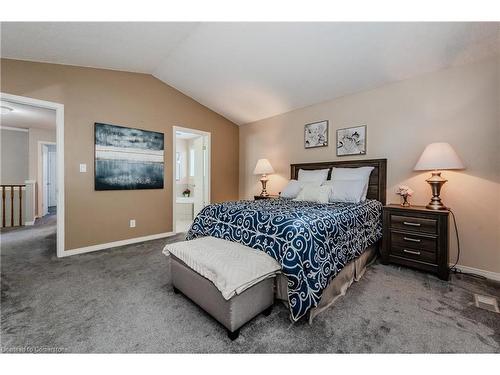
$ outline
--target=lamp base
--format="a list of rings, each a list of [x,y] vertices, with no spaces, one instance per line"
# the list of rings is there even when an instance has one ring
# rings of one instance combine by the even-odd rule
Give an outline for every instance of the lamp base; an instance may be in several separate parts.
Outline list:
[[[448,208],[440,202],[439,203],[435,203],[431,200],[432,201],[428,204],[426,206],[427,209],[436,210],[447,210]]]
[[[446,210],[447,208],[442,202],[440,197],[440,193],[442,186],[448,181],[442,177],[440,172],[434,171],[431,177],[425,181],[430,184],[432,192],[432,197],[430,202],[426,206],[427,209],[436,210]]]
[[[262,186],[262,192],[261,190],[260,196],[264,197],[268,197],[269,195],[269,194],[266,189],[266,187],[268,180],[267,175],[263,175],[261,179],[260,179]]]

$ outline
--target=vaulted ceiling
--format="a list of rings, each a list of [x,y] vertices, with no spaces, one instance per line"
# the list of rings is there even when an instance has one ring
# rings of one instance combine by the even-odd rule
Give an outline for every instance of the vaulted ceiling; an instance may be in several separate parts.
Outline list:
[[[149,73],[238,124],[244,124],[324,101],[451,66],[468,62],[498,53],[499,43],[499,28],[497,23],[170,23],[1,23],[1,57]]]

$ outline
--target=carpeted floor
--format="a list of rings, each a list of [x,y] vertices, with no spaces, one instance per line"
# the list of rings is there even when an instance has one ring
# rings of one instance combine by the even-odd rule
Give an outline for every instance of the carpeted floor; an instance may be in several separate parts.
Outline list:
[[[335,306],[319,316],[312,325],[302,322],[291,324],[285,307],[278,303],[269,317],[260,316],[242,328],[239,339],[231,343],[223,328],[183,296],[174,294],[170,285],[167,259],[161,252],[165,239],[60,259],[55,257],[55,221],[50,218],[35,227],[2,232],[1,245],[1,346],[3,351],[23,350],[26,346],[45,351],[82,352],[265,352],[327,352],[331,353],[388,352],[500,352],[500,315],[473,306],[472,292],[500,296],[500,285],[464,276],[454,276],[449,284],[433,276],[394,266],[372,265],[361,281],[354,284]],[[176,241],[182,237],[178,236],[167,241]]]

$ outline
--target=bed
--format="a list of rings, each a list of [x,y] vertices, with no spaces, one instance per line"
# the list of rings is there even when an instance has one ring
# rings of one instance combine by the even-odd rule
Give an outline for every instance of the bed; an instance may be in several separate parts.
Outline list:
[[[291,319],[295,321],[307,316],[310,322],[320,312],[332,304],[338,296],[344,294],[347,287],[363,273],[365,266],[373,258],[382,235],[382,206],[385,202],[386,182],[386,159],[381,159],[369,160],[341,161],[330,162],[291,164],[291,178],[296,180],[299,169],[310,170],[338,167],[350,167],[373,166],[368,189],[367,200],[358,204],[348,203],[335,203],[323,204],[282,199],[227,202],[207,205],[196,217],[187,235],[188,240],[204,236],[211,236],[240,243],[265,252],[280,263],[283,275],[278,281],[276,291],[277,298],[285,300],[289,307]]]

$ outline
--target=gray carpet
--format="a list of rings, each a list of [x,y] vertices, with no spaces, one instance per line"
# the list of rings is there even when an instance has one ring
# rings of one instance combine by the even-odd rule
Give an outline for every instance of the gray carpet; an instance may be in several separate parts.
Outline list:
[[[315,320],[312,326],[302,321],[292,325],[285,307],[277,303],[270,317],[260,316],[242,328],[240,338],[233,343],[228,339],[224,329],[183,296],[174,294],[169,283],[167,258],[160,253],[165,239],[60,259],[55,256],[55,221],[49,218],[35,227],[2,232],[1,245],[1,345],[4,352],[28,346],[46,351],[83,352],[228,352],[326,352],[330,353],[389,352],[500,352],[500,315],[473,306],[472,292],[500,296],[500,285],[456,274],[448,284],[433,276],[402,268],[377,264],[370,267],[361,281],[354,284],[337,304]]]

